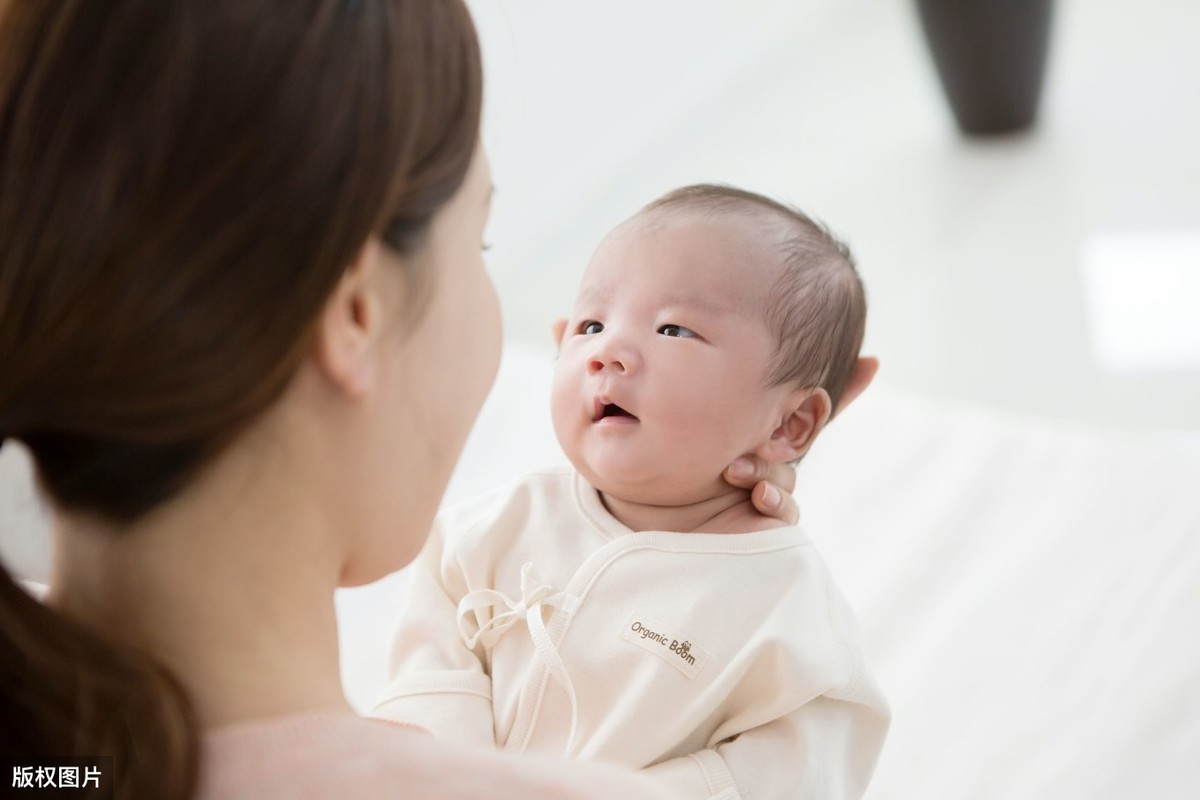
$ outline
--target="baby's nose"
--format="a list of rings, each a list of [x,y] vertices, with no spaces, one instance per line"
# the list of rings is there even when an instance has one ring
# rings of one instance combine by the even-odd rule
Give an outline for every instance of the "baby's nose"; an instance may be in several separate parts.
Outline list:
[[[596,346],[588,360],[588,373],[594,375],[607,370],[622,375],[626,375],[636,370],[638,362],[638,355],[630,342],[618,336],[610,335],[606,331],[603,339],[596,342]]]
[[[598,373],[607,369],[614,371],[620,374],[625,374],[627,370],[625,361],[628,360],[614,355],[596,355],[591,358],[588,365],[589,373],[594,374]]]

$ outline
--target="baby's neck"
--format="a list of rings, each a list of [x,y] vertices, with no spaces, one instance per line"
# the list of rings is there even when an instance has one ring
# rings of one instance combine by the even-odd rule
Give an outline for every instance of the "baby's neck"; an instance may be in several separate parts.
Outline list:
[[[684,505],[653,505],[629,501],[607,493],[600,494],[603,504],[617,520],[634,532],[647,531],[666,531],[708,533],[746,533],[782,527],[786,527],[786,523],[761,515],[752,504],[749,491],[731,487],[726,491],[698,502]]]

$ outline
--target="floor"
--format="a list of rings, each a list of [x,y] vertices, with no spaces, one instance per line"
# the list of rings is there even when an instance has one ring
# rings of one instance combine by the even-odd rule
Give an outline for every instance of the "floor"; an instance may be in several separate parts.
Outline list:
[[[911,3],[892,0],[818,0],[801,4],[773,0],[581,4],[476,0],[472,5],[483,42],[488,80],[485,132],[498,191],[490,231],[489,261],[503,302],[510,341],[548,346],[550,320],[566,312],[590,250],[609,227],[667,188],[700,180],[734,183],[791,201],[822,218],[851,242],[867,285],[871,306],[866,349],[882,358],[880,381],[898,389],[1086,427],[1160,431],[1200,439],[1200,197],[1200,48],[1195,47],[1200,5],[1189,0],[1146,0],[1135,8],[1115,0],[1062,0],[1055,11],[1052,47],[1039,121],[1028,133],[974,141],[958,134],[943,98]]]

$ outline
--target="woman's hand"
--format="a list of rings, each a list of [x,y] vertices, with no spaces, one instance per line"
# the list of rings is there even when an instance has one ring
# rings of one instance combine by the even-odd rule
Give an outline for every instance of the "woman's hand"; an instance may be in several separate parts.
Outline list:
[[[725,481],[736,487],[751,490],[751,501],[756,510],[764,516],[780,520],[789,524],[795,524],[799,518],[799,508],[791,493],[795,486],[796,474],[794,466],[786,463],[768,463],[757,456],[747,455],[737,458],[724,472]],[[879,370],[879,359],[872,356],[864,356],[857,359],[834,414],[838,414],[867,388]]]
[[[791,493],[795,486],[796,472],[792,465],[785,463],[769,463],[755,456],[742,456],[735,460],[723,473],[725,480],[733,486],[751,490],[751,500],[757,511],[765,516],[777,519],[789,524],[795,524],[799,518],[798,506]]]

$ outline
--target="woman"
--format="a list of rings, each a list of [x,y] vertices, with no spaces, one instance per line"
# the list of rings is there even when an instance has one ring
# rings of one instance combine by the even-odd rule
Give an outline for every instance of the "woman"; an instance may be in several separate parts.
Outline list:
[[[341,692],[332,593],[336,587],[367,583],[406,565],[420,549],[463,442],[497,371],[500,336],[498,304],[478,252],[492,186],[478,138],[481,95],[479,52],[468,13],[459,0],[175,0],[25,0],[0,6],[0,433],[25,443],[56,516],[56,554],[47,604],[33,602],[6,574],[0,577],[0,745],[16,757],[114,754],[117,797],[335,796],[534,797],[652,796],[636,778],[591,765],[547,763],[451,749],[419,731],[354,717]],[[763,483],[753,496],[777,516],[795,517],[791,499]]]

